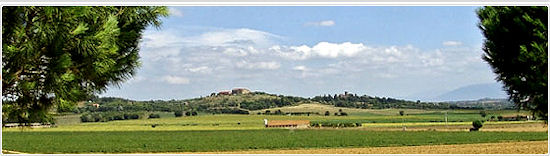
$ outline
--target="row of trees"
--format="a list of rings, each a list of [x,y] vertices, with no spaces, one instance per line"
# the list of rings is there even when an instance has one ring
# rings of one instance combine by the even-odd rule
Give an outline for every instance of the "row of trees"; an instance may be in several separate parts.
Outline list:
[[[457,108],[455,109],[463,108],[456,105],[452,105],[447,103],[429,103],[417,101],[416,102],[391,98],[383,97],[374,97],[366,95],[359,96],[355,94],[348,94],[344,96],[335,95],[333,96],[330,95],[316,96],[310,100],[317,102],[333,105],[337,107],[362,108],[360,109],[374,109],[397,108],[425,109],[448,109]]]

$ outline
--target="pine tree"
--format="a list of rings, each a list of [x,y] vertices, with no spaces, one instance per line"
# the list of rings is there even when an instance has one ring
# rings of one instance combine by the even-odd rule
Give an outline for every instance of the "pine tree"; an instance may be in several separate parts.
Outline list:
[[[548,66],[547,62],[548,56],[548,32],[547,28],[548,18],[548,10],[547,6],[538,6],[528,7],[524,6],[514,7],[499,7],[484,7],[478,10],[477,13],[480,20],[479,26],[482,31],[485,38],[483,50],[485,51],[483,58],[492,68],[497,75],[496,79],[504,84],[504,88],[510,96],[509,98],[521,109],[531,110],[538,115],[546,119],[548,115],[548,88],[547,84],[548,80]]]
[[[151,25],[158,28],[161,24],[160,17],[167,16],[168,12],[167,7],[117,7],[113,6],[103,7],[37,7],[31,6],[15,7],[7,6],[2,9],[3,16],[2,33],[2,86],[2,99],[9,117],[21,122],[52,122],[47,112],[52,106],[85,100],[93,95],[105,91],[109,85],[117,85],[131,77],[139,65],[138,45],[144,29]]]

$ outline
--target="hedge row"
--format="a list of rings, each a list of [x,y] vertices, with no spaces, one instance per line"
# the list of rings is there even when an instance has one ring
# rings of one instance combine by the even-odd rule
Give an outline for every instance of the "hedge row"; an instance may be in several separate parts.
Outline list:
[[[310,121],[310,126],[315,127],[361,127],[362,125],[362,123],[358,122],[344,122],[346,121],[339,122],[335,122],[319,121],[321,122],[312,121],[311,123]]]
[[[135,119],[139,119],[144,117],[146,113],[142,112],[94,112],[90,113],[85,113],[80,116],[81,122],[104,122],[116,120],[124,120]],[[151,114],[150,113],[149,118],[160,118],[160,114]]]

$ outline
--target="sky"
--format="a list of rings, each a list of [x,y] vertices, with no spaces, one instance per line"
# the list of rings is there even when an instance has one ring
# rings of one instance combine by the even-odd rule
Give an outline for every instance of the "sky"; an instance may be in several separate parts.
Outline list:
[[[184,99],[206,96],[212,93],[239,87],[270,93],[306,97],[329,94],[339,94],[347,91],[360,95],[401,98],[414,100],[437,96],[461,87],[479,84],[496,83],[490,66],[481,59],[483,36],[477,26],[478,20],[475,11],[478,7],[459,7],[453,6],[437,7],[337,6],[320,7],[288,6],[275,7],[271,6],[243,7],[225,6],[227,7],[169,7],[171,15],[163,20],[163,26],[158,29],[152,27],[145,29],[140,46],[141,66],[133,78],[117,86],[110,86],[108,90],[99,96],[120,97],[137,100],[159,100]]]

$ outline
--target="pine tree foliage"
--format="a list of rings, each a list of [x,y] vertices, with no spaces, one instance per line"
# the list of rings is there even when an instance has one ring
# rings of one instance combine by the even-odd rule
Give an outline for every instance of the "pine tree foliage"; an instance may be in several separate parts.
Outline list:
[[[479,26],[485,36],[485,40],[483,49],[485,53],[482,58],[492,67],[493,71],[497,76],[497,80],[503,83],[510,98],[520,109],[530,110],[535,114],[544,118],[548,117],[548,88],[547,84],[548,80],[548,65],[547,61],[548,57],[548,32],[547,28],[548,18],[548,8],[545,6],[537,6],[529,7],[525,6],[515,7],[484,7],[478,10],[477,13],[480,20]]]
[[[55,105],[65,105],[86,99],[91,95],[105,91],[109,85],[117,85],[131,77],[139,66],[139,49],[138,45],[144,29],[151,25],[158,28],[161,24],[160,18],[168,15],[167,7],[118,7],[114,6],[102,7],[36,7],[32,6],[16,7],[7,6],[2,8],[2,47],[2,93],[4,105],[3,117],[10,117],[20,122],[48,122],[48,110]]]

